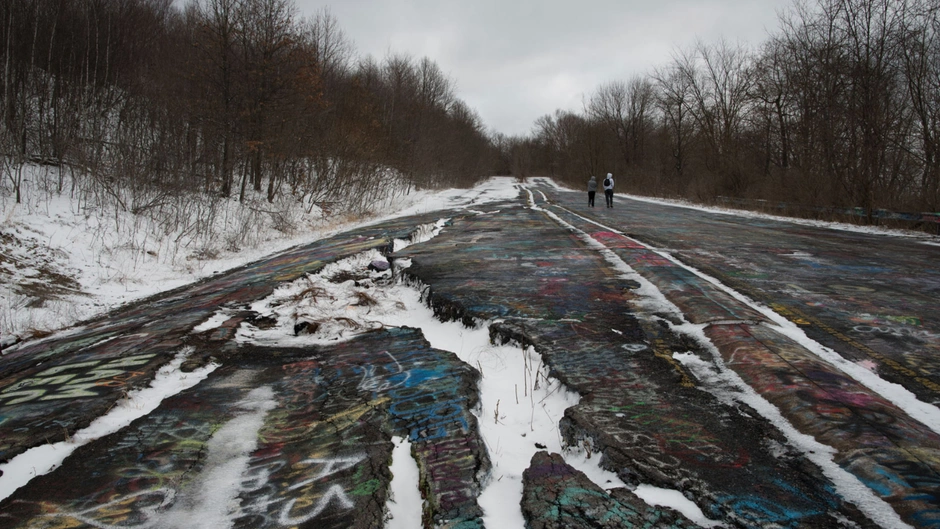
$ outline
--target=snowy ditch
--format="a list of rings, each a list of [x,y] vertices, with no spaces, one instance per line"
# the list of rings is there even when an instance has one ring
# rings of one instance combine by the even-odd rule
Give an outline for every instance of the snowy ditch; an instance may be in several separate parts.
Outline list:
[[[667,299],[657,287],[638,273],[611,250],[583,231],[566,222],[554,213],[536,205],[531,190],[525,189],[529,194],[529,207],[545,213],[559,224],[577,235],[585,244],[598,250],[611,266],[622,273],[622,278],[639,283],[636,317],[658,318],[654,313],[667,313],[681,323],[676,324],[668,320],[663,320],[673,331],[688,336],[712,353],[711,363],[692,353],[678,352],[673,354],[673,358],[681,363],[703,383],[703,389],[724,402],[738,401],[750,406],[778,428],[795,448],[801,451],[805,457],[815,463],[833,483],[842,497],[854,504],[867,516],[883,528],[910,528],[900,518],[895,510],[853,475],[840,467],[833,459],[834,449],[797,430],[780,412],[775,406],[761,396],[733,371],[725,366],[720,353],[705,333],[706,324],[692,324],[685,319],[680,309]],[[765,315],[779,326],[776,330],[786,335],[826,360],[832,362],[849,375],[878,392],[918,419],[931,421],[924,424],[938,424],[936,409],[928,406],[932,411],[924,410],[925,406],[906,390],[883,380],[864,368],[843,359],[836,353],[810,339],[791,322],[712,278],[683,264],[668,254],[643,245],[679,266],[684,267]],[[621,232],[565,209],[569,213],[611,232],[626,236]],[[543,193],[543,200],[548,201]]]

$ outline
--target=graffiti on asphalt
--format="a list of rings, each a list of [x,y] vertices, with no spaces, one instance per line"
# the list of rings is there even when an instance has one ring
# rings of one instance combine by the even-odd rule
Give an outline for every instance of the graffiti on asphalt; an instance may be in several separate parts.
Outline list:
[[[760,487],[769,496],[785,498],[789,525],[806,524],[841,508],[835,492],[806,487],[802,471],[786,467],[767,449],[754,453],[741,437],[740,431],[758,431],[757,423],[731,412],[722,423],[705,422],[707,405],[698,390],[682,385],[684,370],[666,359],[666,349],[686,346],[673,335],[666,344],[653,344],[629,303],[635,283],[600,271],[610,269],[604,256],[562,227],[550,235],[544,226],[537,228],[542,237],[532,238],[528,227],[542,215],[535,210],[504,211],[498,223],[492,219],[468,218],[460,230],[447,230],[430,242],[406,251],[415,264],[404,272],[431,286],[430,303],[435,310],[457,319],[490,317],[478,307],[504,307],[503,321],[490,327],[506,339],[534,345],[559,380],[582,395],[581,404],[568,409],[560,425],[565,442],[574,447],[582,443],[603,455],[603,465],[629,483],[650,483],[668,487],[681,482],[684,490],[693,490],[704,508],[716,508],[729,517],[736,497],[744,497],[754,487]],[[551,296],[538,295],[544,287],[541,276],[516,273],[522,263],[550,262],[570,276],[592,280],[554,282]],[[487,249],[464,244],[465,240],[482,232],[498,232],[508,222],[520,229],[502,233],[501,256],[510,258],[493,267]],[[660,268],[679,284],[686,280],[681,268],[659,255],[645,255],[646,269]],[[634,251],[637,245],[606,233],[598,238],[618,242],[623,251]],[[760,319],[754,311],[745,308],[740,310],[751,319]],[[724,504],[716,504],[718,490],[725,491]],[[752,525],[765,523],[755,509]],[[453,273],[452,262],[461,262],[460,274]],[[822,474],[813,477],[826,484]],[[766,513],[777,521],[778,513]],[[734,319],[725,312],[721,319]],[[790,491],[802,491],[799,498]]]
[[[940,394],[940,384],[922,375],[900,362],[883,354],[878,352],[864,344],[798,309],[779,303],[775,303],[770,306],[778,313],[803,325],[816,327],[838,340],[856,349],[886,367],[903,375],[908,379],[913,380],[935,393]]]
[[[86,398],[73,402],[69,399],[49,400],[51,385],[33,384],[10,390],[11,384],[31,379],[37,371],[51,368],[59,364],[111,359],[118,357],[153,353],[154,357],[149,364],[140,366],[135,370],[144,375],[125,381],[130,385],[146,384],[160,364],[169,360],[189,336],[192,329],[221,308],[243,305],[269,295],[280,281],[292,280],[322,268],[325,264],[366,249],[387,247],[394,238],[406,238],[415,231],[416,217],[394,220],[292,249],[273,257],[196,284],[185,291],[172,291],[155,298],[124,308],[119,312],[88,323],[74,331],[34,342],[24,343],[4,352],[3,361],[0,365],[0,391],[8,391],[0,400],[0,462],[13,457],[36,445],[64,440],[76,430],[81,417],[95,416],[112,407],[114,402],[122,396],[125,388],[91,384],[79,387],[78,376],[69,384],[77,388],[73,395],[84,396],[95,392],[100,398]],[[65,410],[55,405],[67,402],[71,405]],[[47,417],[45,425],[35,417]]]
[[[0,390],[0,407],[24,403],[36,400],[43,401],[92,397],[101,395],[100,388],[107,388],[125,386],[129,380],[145,376],[145,373],[125,369],[141,366],[148,363],[154,356],[153,354],[142,354],[133,356],[108,360],[92,360],[75,363],[68,363],[49,368]]]
[[[165,400],[160,407],[108,442],[109,446],[87,445],[66,462],[65,481],[54,498],[46,495],[31,499],[52,475],[34,479],[4,513],[10,527],[25,526],[38,518],[66,523],[80,522],[97,527],[155,527],[199,504],[205,480],[214,475],[212,441],[240,413],[238,404],[251,389],[260,385],[271,388],[273,405],[259,424],[256,446],[241,457],[241,470],[231,486],[231,509],[222,514],[236,527],[284,527],[316,522],[318,527],[381,526],[390,478],[391,436],[408,434],[428,493],[428,519],[477,522],[483,517],[476,502],[489,462],[470,411],[475,404],[478,374],[451,354],[431,348],[416,329],[392,329],[372,332],[351,341],[317,348],[292,350],[247,346],[239,350],[239,356],[198,386]],[[93,469],[94,479],[80,487],[67,483]],[[265,359],[275,353],[289,360],[273,367]],[[70,491],[93,490],[92,496],[69,498]],[[71,372],[62,368],[49,377]]]
[[[834,459],[892,505],[900,513],[923,518],[933,511],[929,499],[940,482],[936,476],[940,475],[940,436],[925,426],[903,419],[903,414],[893,404],[780,335],[758,326],[713,326],[705,332],[724,354],[726,364],[782,411],[793,423],[823,442],[838,449]]]
[[[654,527],[666,529],[692,528],[698,526],[681,515],[667,508],[651,506],[625,489],[616,489],[608,493],[589,480],[584,474],[566,464],[559,455],[539,452],[533,458],[523,477],[524,497],[522,504],[528,527],[595,527],[600,522],[609,527]]]

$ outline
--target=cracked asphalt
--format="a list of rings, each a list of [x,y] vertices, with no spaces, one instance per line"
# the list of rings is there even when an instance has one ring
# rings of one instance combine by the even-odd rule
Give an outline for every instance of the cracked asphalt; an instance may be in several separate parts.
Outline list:
[[[913,527],[940,527],[940,425],[925,423],[779,327],[783,318],[852,365],[862,365],[934,406],[939,401],[936,351],[940,347],[938,246],[762,219],[734,217],[616,198],[614,208],[587,208],[586,197],[535,181],[521,188],[517,201],[402,219],[338,235],[131,306],[48,339],[20,344],[0,358],[0,462],[33,447],[66,439],[111,408],[128,390],[146,386],[182,348],[192,349],[186,369],[219,363],[206,380],[172,397],[128,427],[79,448],[57,470],[34,479],[0,503],[0,526],[9,527],[172,527],[211,496],[204,490],[226,466],[223,442],[235,429],[258,425],[242,474],[233,477],[234,527],[378,527],[385,523],[393,436],[409,438],[419,470],[425,527],[483,527],[483,512],[476,501],[490,476],[491,462],[477,424],[479,373],[453,354],[433,348],[416,328],[385,328],[333,346],[286,347],[237,344],[235,330],[258,319],[247,307],[277,287],[344,257],[373,248],[387,253],[391,261],[410,259],[401,279],[424,286],[427,303],[441,319],[488,326],[493,340],[533,346],[555,377],[582,398],[558,420],[566,444],[589,451],[629,486],[646,484],[680,491],[709,518],[730,527],[879,527],[885,520],[847,491],[833,469],[849,477]],[[528,527],[693,527],[695,523],[669,508],[648,506],[627,488],[605,490],[566,463],[561,455],[540,452],[525,473],[520,506]],[[786,430],[744,400],[728,399],[688,358],[735,376],[774,408],[793,430]],[[394,253],[391,242],[443,217],[450,220],[436,237]],[[793,431],[810,437],[831,449],[831,469],[793,443]],[[209,332],[191,331],[223,307],[232,317]]]

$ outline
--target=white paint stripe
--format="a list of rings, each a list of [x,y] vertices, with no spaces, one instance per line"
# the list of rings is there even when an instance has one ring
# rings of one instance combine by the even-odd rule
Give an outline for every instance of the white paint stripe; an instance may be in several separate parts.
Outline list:
[[[675,331],[688,335],[711,351],[715,362],[720,368],[721,379],[738,390],[731,397],[749,405],[779,429],[793,445],[803,451],[805,456],[819,466],[824,474],[832,481],[840,495],[848,501],[853,503],[867,516],[881,527],[890,528],[909,528],[892,507],[879,497],[852,474],[846,471],[833,461],[833,448],[818,442],[812,437],[799,432],[774,406],[747,384],[735,373],[726,367],[718,350],[703,332],[706,325],[695,325],[687,322],[679,309],[673,304],[650,282],[641,276],[616,254],[585,232],[566,222],[554,213],[534,205],[532,209],[541,210],[581,238],[587,245],[596,249],[619,270],[629,270],[628,278],[636,280],[635,276],[640,278],[641,288],[636,291],[642,297],[650,296],[652,302],[664,307],[670,307],[683,324],[678,326],[669,324]],[[556,206],[579,218],[622,235],[620,231],[602,225],[563,208]],[[648,246],[642,245],[652,251],[656,251]],[[668,259],[672,256],[663,256]]]
[[[798,343],[845,374],[896,406],[916,420],[922,423],[936,433],[940,434],[940,409],[932,404],[923,402],[915,395],[901,385],[889,382],[867,369],[844,358],[840,354],[808,337],[805,332],[795,324],[772,309],[723,284],[717,279],[676,259],[669,253],[631,238],[622,232],[582,216],[566,208],[555,205],[570,214],[624,237],[685,269],[718,288],[752,309],[762,314],[770,321],[777,324],[771,328]]]

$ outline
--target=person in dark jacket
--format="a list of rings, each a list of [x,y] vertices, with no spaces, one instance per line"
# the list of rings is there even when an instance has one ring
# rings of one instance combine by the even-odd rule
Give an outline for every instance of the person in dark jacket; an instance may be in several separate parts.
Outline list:
[[[588,183],[588,195],[589,207],[594,207],[595,203],[595,198],[597,187],[597,182],[595,176],[592,175]]]
[[[606,204],[608,208],[613,208],[613,195],[614,181],[611,173],[607,173],[607,175],[603,183],[603,187],[605,195]]]

